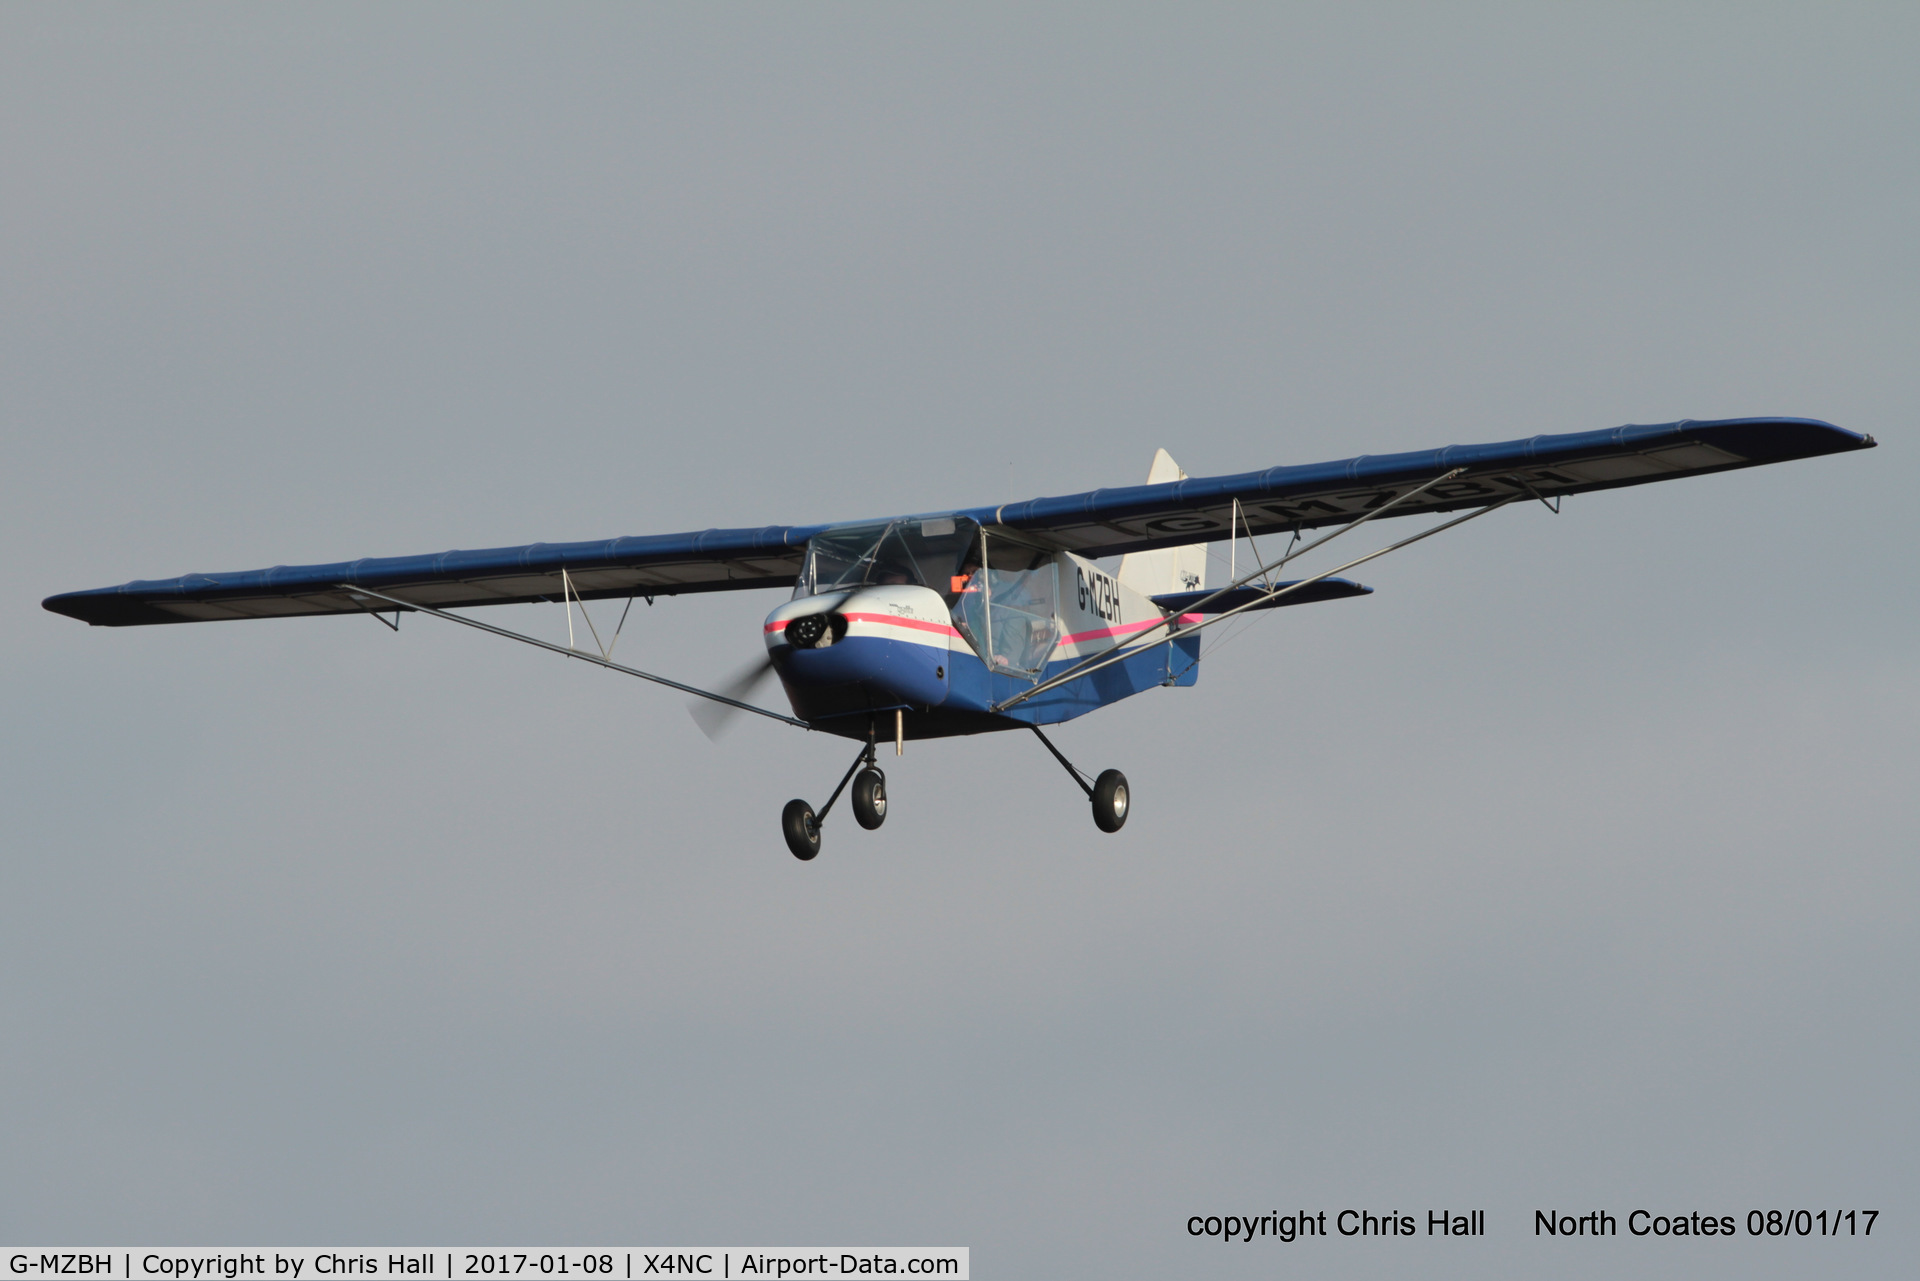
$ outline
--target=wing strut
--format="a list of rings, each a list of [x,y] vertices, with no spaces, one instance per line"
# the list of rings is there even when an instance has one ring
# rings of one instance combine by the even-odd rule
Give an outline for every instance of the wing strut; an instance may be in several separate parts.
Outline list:
[[[1144,636],[1166,626],[1170,635],[1188,635],[1290,594],[1510,504],[1520,497],[1513,495],[1312,576],[1257,595],[1252,600],[1187,626],[1178,626],[1179,615],[1171,614],[1139,635]],[[1140,643],[1136,641],[1099,656],[1015,696],[993,705],[989,710],[996,713],[1130,657],[1163,641]],[[1187,612],[1197,612],[1206,604],[1351,529],[1395,505],[1390,503],[1246,576],[1190,607]],[[1420,489],[1435,485],[1458,473],[1457,469],[1434,479]],[[1403,497],[1410,498],[1421,491],[1416,489]]]
[[[671,688],[801,728],[812,729],[806,722],[729,697],[616,663],[602,656],[565,647],[446,611],[392,597],[368,588],[343,583],[337,585],[339,590],[385,602],[401,610],[416,611],[538,647]]]
[[[581,616],[586,623],[603,658],[610,660],[612,651],[620,635],[637,591],[630,593],[610,641],[602,642],[588,612],[585,600],[579,594],[573,584],[568,570],[563,566],[561,573],[563,590],[563,603],[567,608],[569,639],[568,650],[575,648],[575,641],[573,625],[573,606],[577,604]],[[650,605],[653,598],[647,597]]]
[[[1286,555],[1270,564],[1261,564],[1251,573],[1234,579],[1227,585],[1187,607],[1186,612],[1202,612],[1207,605],[1259,578],[1266,579],[1270,572],[1375,518],[1387,514],[1394,508],[1413,499],[1434,486],[1459,476],[1466,468],[1455,468],[1436,477],[1345,524],[1294,552],[1293,547],[1298,540],[1298,529]],[[1171,633],[1177,629],[1177,615],[1169,614],[1135,637],[1127,647],[1089,657],[1073,668],[1023,693],[992,706],[989,711],[998,712],[1105,666],[1117,659],[1151,647],[1137,642],[1164,627]],[[1277,592],[1271,591],[1255,600],[1257,604],[1306,586],[1339,572],[1335,570]],[[1221,614],[1216,618],[1225,618],[1228,614]],[[1349,564],[1360,564],[1361,559]],[[983,557],[984,553],[984,532],[983,528]],[[1242,612],[1238,608],[1231,613]]]

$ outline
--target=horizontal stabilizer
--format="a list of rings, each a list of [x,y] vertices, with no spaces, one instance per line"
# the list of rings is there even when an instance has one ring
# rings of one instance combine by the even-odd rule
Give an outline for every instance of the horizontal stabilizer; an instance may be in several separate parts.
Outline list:
[[[1206,602],[1201,614],[1217,614],[1251,604],[1251,609],[1268,609],[1372,594],[1373,588],[1340,578],[1327,578],[1277,598],[1262,600],[1270,594],[1267,589],[1249,586],[1218,593],[1203,590],[1159,595],[1151,598],[1156,605],[1171,613],[1192,613],[1197,605]],[[1278,583],[1275,589],[1287,587],[1291,583]]]

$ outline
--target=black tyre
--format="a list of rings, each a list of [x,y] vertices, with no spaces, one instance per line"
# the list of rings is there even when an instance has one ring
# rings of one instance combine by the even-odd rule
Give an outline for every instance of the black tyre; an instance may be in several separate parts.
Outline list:
[[[876,768],[867,768],[858,773],[852,783],[851,802],[858,823],[866,830],[877,830],[884,822],[887,812],[887,800],[884,774]]]
[[[782,816],[782,830],[789,848],[796,858],[805,861],[813,859],[819,852],[821,840],[819,824],[810,805],[800,798],[787,803]]]
[[[1128,784],[1124,774],[1114,769],[1108,769],[1098,776],[1093,789],[1092,806],[1094,821],[1101,831],[1111,833],[1119,831],[1125,823],[1128,815],[1130,798]]]

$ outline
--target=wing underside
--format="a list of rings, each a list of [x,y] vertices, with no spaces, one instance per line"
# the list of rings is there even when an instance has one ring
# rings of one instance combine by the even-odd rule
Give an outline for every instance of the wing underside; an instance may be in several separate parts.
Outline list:
[[[215,574],[198,574],[51,597],[45,608],[95,624],[114,626],[307,615],[376,612],[390,607],[351,590],[360,585],[419,604],[440,608],[561,600],[566,591],[581,599],[663,595],[747,588],[791,587],[798,573],[810,530],[770,527],[756,530],[711,530],[698,533],[444,553]]]
[[[1315,464],[1038,499],[964,513],[988,525],[1001,525],[1062,549],[1096,557],[1231,538],[1236,527],[1259,535],[1346,523],[1457,467],[1462,474],[1393,509],[1392,516],[1453,511],[1512,497],[1545,498],[1679,478],[1874,446],[1873,438],[1810,419],[1743,419],[1639,426]]]
[[[1089,492],[940,514],[941,520],[959,515],[1061,550],[1099,557],[1226,539],[1238,532],[1270,533],[1347,523],[1456,468],[1461,472],[1387,514],[1440,513],[1517,497],[1542,499],[1873,447],[1872,438],[1811,419],[1741,419],[1642,426],[1330,462]],[[390,607],[354,592],[356,586],[438,609],[562,599],[564,591],[583,599],[665,595],[748,588],[790,588],[801,571],[808,539],[834,525],[724,530],[351,561],[134,582],[47,598],[45,608],[94,624],[112,626],[368,612]]]

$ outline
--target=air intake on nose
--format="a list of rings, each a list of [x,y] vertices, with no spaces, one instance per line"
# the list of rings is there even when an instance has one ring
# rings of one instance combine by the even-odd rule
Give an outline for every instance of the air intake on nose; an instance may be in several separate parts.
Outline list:
[[[846,634],[848,623],[844,615],[838,613],[824,614],[815,613],[792,619],[783,630],[788,642],[798,649],[812,649],[828,647]]]

